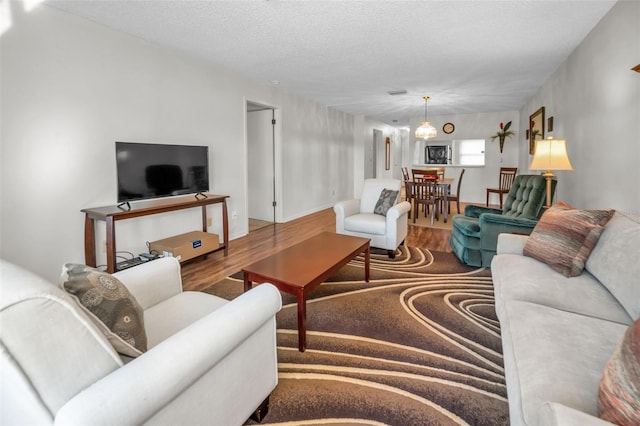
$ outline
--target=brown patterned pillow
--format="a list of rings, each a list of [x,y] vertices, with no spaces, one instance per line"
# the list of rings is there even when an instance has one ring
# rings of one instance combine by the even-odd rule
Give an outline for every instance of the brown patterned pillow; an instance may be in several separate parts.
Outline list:
[[[627,330],[622,341],[616,349],[606,366],[600,383],[598,401],[598,413],[601,418],[617,425],[640,425],[640,320],[639,318]]]
[[[383,189],[377,202],[374,209],[374,213],[385,216],[390,208],[394,206],[399,193],[399,191],[396,191],[387,189]]]
[[[527,240],[524,247],[523,254],[545,263],[555,270],[568,277],[580,275],[591,252],[595,246],[606,224],[613,215],[614,210],[581,210],[575,209],[563,204],[551,206],[542,216]]]
[[[84,265],[70,263],[63,266],[62,281],[61,287],[76,298],[81,306],[109,341],[117,352],[132,357],[137,357],[147,350],[147,339],[144,327],[144,313],[142,308],[130,292],[118,279],[111,275],[94,269]]]

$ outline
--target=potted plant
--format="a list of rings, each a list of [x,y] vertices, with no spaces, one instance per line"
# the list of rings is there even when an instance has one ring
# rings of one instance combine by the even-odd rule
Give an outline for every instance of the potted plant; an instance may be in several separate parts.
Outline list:
[[[500,153],[502,153],[505,140],[506,137],[510,137],[516,133],[511,130],[509,130],[512,123],[511,121],[510,121],[505,124],[501,122],[500,125],[500,130],[496,134],[491,137],[491,141],[495,140],[497,137],[499,140]]]

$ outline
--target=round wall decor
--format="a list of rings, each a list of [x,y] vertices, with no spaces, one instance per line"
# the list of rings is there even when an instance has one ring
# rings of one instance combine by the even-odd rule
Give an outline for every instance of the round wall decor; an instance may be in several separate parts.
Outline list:
[[[446,123],[443,125],[443,129],[444,133],[449,134],[453,133],[455,129],[455,128],[454,124],[449,122],[450,123]]]

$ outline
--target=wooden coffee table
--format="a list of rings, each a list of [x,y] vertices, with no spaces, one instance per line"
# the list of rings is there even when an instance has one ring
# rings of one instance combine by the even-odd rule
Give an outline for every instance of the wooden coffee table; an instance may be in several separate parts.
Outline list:
[[[309,293],[328,278],[334,275],[351,260],[364,252],[365,256],[365,280],[369,282],[370,262],[370,239],[349,236],[329,232],[325,232],[311,238],[243,268],[245,292],[252,288],[252,282],[262,283],[267,282],[271,283],[282,291],[296,296],[297,300],[299,351],[304,352],[306,345],[306,298]]]

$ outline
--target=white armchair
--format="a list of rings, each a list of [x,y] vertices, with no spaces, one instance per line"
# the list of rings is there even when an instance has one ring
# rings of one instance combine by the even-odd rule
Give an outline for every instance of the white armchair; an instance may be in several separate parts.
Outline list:
[[[400,198],[401,181],[394,179],[365,179],[361,198],[338,202],[333,208],[336,215],[336,233],[371,239],[370,246],[387,250],[390,258],[395,258],[396,249],[406,238],[408,231],[408,213],[412,207],[408,201],[397,202]],[[373,212],[383,189],[398,191],[398,195],[393,206],[387,212],[385,216]]]
[[[275,314],[281,309],[281,295],[273,285],[261,285],[230,301],[200,292],[182,292],[180,265],[174,258],[163,258],[115,274],[143,307],[148,350],[135,359],[120,357],[71,296],[60,288],[13,264],[0,260],[1,291],[0,296],[0,375],[0,424],[153,425],[198,424],[240,425],[261,407],[277,384],[277,362],[275,332]]]

